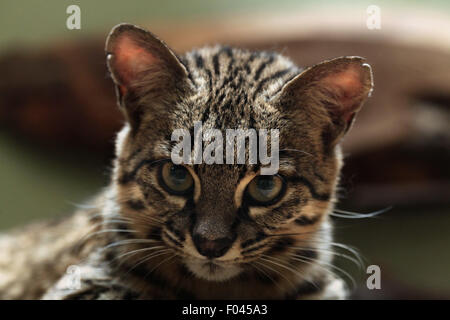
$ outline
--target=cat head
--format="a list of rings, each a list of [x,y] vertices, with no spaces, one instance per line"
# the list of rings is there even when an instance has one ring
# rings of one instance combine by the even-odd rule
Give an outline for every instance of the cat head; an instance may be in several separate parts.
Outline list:
[[[309,265],[297,257],[303,256],[314,262],[324,252],[318,249],[325,246],[327,238],[328,214],[332,207],[340,168],[339,142],[350,127],[357,113],[372,90],[371,68],[359,57],[343,57],[323,62],[304,70],[297,67],[288,59],[276,53],[250,51],[220,46],[195,50],[179,57],[152,33],[132,25],[122,24],[113,29],[106,43],[107,63],[116,88],[118,103],[126,118],[126,124],[117,139],[117,157],[113,179],[120,214],[134,231],[133,237],[154,241],[152,245],[162,249],[145,263],[150,266],[163,265],[164,258],[172,257],[198,278],[214,281],[223,281],[265,266],[272,260],[271,268],[278,268],[276,264],[293,263],[304,269]],[[279,129],[279,169],[275,175],[261,175],[262,164],[174,164],[170,157],[174,144],[171,138],[174,130],[181,129],[193,134],[195,122],[201,122],[203,129],[217,129],[225,136],[227,129]],[[137,254],[136,261],[146,259]],[[204,149],[212,142],[203,142]]]

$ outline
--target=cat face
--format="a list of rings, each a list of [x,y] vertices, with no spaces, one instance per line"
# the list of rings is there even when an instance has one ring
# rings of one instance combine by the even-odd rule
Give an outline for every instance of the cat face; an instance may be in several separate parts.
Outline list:
[[[135,232],[133,237],[154,241],[155,252],[133,258],[154,269],[171,260],[185,267],[198,278],[211,281],[224,281],[255,270],[289,268],[306,269],[317,260],[329,236],[327,213],[332,207],[340,165],[338,142],[350,126],[356,113],[370,92],[372,84],[370,69],[359,57],[346,57],[328,61],[302,71],[290,61],[276,53],[254,52],[220,46],[192,51],[180,59],[162,42],[150,33],[131,25],[119,25],[112,32],[107,42],[108,65],[116,86],[119,104],[128,122],[118,136],[114,180],[120,214]],[[174,164],[170,158],[174,143],[170,138],[175,129],[184,129],[193,134],[195,121],[201,121],[203,129],[218,129],[225,137],[227,129],[279,129],[279,169],[276,175],[261,175],[262,164]],[[204,150],[212,142],[203,142]]]

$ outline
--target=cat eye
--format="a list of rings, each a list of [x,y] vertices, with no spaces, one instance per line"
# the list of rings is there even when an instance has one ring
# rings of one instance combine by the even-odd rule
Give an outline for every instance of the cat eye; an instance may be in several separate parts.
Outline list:
[[[246,191],[246,197],[250,205],[269,205],[277,202],[281,197],[283,195],[286,188],[284,179],[278,175],[261,175],[254,178],[248,185]]]
[[[159,178],[161,186],[168,192],[175,195],[185,195],[191,193],[194,185],[194,180],[186,167],[179,165],[175,165],[170,162],[165,162],[160,168]]]

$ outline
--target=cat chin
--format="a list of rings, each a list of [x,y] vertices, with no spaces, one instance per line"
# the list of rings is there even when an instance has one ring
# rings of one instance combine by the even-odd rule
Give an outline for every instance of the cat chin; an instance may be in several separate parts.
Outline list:
[[[242,272],[242,268],[236,265],[228,265],[224,266],[219,264],[213,263],[206,261],[197,261],[189,260],[185,262],[187,267],[194,275],[200,279],[210,281],[217,282],[221,282],[229,280],[235,277]]]

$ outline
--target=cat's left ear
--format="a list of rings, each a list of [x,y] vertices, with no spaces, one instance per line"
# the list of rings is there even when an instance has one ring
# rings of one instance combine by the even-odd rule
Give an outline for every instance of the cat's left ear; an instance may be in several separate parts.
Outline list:
[[[283,88],[280,94],[282,104],[289,107],[291,111],[299,106],[303,106],[308,108],[314,113],[320,116],[328,118],[330,123],[327,134],[331,142],[336,142],[348,131],[357,113],[371,93],[373,86],[372,72],[370,67],[362,57],[341,57],[335,59],[323,62],[307,69],[286,84]]]
[[[188,73],[185,66],[182,64],[174,52],[162,41],[150,32],[134,25],[128,24],[120,24],[113,28],[107,39],[105,49],[107,57],[108,68],[115,83],[120,105],[132,113],[132,109],[137,107],[132,105],[134,100],[127,101],[127,96],[131,98],[144,94],[150,94],[153,102],[161,98],[167,100],[172,95],[175,97],[180,94],[180,90],[189,86],[188,81]]]

